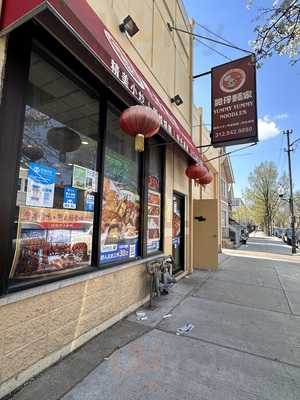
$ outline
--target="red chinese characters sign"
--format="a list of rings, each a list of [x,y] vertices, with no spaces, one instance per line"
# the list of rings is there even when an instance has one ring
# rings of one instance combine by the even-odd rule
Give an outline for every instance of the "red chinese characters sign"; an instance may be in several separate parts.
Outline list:
[[[256,90],[256,72],[255,61],[251,55],[241,59],[216,67],[212,69],[212,126],[211,137],[214,147],[252,142],[258,142],[257,131]]]
[[[0,23],[0,30],[5,33],[30,18],[36,18],[39,22],[39,14],[46,10],[52,13],[69,28],[85,47],[89,49],[106,70],[119,82],[121,86],[133,96],[136,102],[150,107],[158,114],[162,128],[171,136],[186,153],[196,161],[200,161],[200,155],[190,136],[157,93],[107,29],[86,0],[47,0],[32,0],[20,1],[4,0],[3,7],[3,12]]]

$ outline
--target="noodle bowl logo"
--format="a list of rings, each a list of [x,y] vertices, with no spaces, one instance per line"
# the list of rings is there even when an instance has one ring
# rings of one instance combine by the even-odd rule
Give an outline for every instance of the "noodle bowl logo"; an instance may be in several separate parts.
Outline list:
[[[245,71],[239,68],[234,68],[224,73],[220,80],[220,88],[223,92],[227,93],[231,93],[240,89],[244,84],[246,80],[246,75]]]

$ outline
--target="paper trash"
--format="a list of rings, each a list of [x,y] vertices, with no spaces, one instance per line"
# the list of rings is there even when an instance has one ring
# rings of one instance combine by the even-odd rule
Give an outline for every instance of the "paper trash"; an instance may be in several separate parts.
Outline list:
[[[177,329],[176,334],[181,335],[179,334],[184,334],[190,332],[194,327],[194,325],[190,323],[187,323],[181,327]]]

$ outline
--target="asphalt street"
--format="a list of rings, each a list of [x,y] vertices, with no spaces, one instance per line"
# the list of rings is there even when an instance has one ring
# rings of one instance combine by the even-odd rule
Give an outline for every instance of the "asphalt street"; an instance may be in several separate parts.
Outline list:
[[[157,298],[154,309],[142,308],[148,318],[138,322],[135,313],[100,335],[79,350],[51,368],[27,385],[12,398],[16,400],[30,400],[34,398],[41,400],[116,400],[159,399],[178,400],[185,399],[216,400],[300,400],[300,256],[291,256],[291,249],[277,239],[265,237],[260,232],[249,240],[248,245],[235,250],[225,250],[220,258],[219,272],[197,271],[178,282],[167,296]],[[177,329],[191,323],[193,328],[185,334],[178,334]]]

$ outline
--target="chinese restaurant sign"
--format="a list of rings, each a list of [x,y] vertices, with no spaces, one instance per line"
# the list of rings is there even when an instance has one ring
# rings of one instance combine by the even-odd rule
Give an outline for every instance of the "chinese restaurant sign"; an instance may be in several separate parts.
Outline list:
[[[39,20],[39,13],[46,9],[52,12],[62,20],[66,25],[100,62],[119,83],[126,90],[133,96],[136,102],[151,107],[158,114],[162,128],[171,136],[186,153],[196,161],[200,161],[200,155],[189,134],[182,126],[156,92],[145,78],[101,21],[99,17],[89,5],[86,0],[70,0],[66,1],[58,0],[28,0],[23,2],[6,0],[4,3],[3,14],[0,25],[0,30],[5,33],[9,31],[14,26],[21,23],[22,19],[26,20],[31,16]]]
[[[257,116],[256,93],[256,72],[255,61],[251,55],[238,60],[218,66],[212,69],[212,126],[211,137],[214,147],[252,142],[258,142],[257,131]]]

